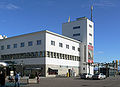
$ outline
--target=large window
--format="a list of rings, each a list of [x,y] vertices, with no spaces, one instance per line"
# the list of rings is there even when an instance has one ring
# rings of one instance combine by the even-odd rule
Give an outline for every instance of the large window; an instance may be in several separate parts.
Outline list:
[[[20,45],[20,47],[24,47],[25,45],[25,43],[23,41]]]
[[[30,40],[28,43],[28,46],[32,46],[33,44],[32,40],[31,42]]]
[[[4,50],[4,46],[1,46],[1,50]]]
[[[41,40],[37,40],[37,45],[41,45]]]
[[[10,45],[7,45],[7,49],[10,49]]]
[[[73,27],[73,29],[79,29],[80,27],[81,26],[77,26]]]
[[[13,48],[17,48],[17,44],[13,44]]]
[[[55,46],[55,41],[52,41],[51,39],[51,45]]]
[[[63,47],[63,44],[61,43],[59,43],[59,47]]]
[[[78,34],[73,34],[73,36],[80,36],[80,33],[76,33]]]
[[[48,68],[48,74],[51,75],[58,75],[58,71],[59,70],[55,69]]]

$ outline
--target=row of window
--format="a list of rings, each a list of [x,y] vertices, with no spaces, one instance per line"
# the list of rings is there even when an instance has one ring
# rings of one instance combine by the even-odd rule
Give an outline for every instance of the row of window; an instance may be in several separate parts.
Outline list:
[[[33,46],[33,41],[29,41],[28,44],[28,46]],[[25,46],[25,42],[21,42],[20,45],[20,47],[24,47]],[[37,45],[41,45],[41,40],[37,40],[36,43]],[[13,48],[17,48],[18,46],[18,44],[16,42],[14,45],[13,43]],[[5,47],[3,44],[1,47],[1,50],[4,50],[5,48]],[[11,45],[7,45],[7,47],[6,48],[9,49],[11,48]]]
[[[38,52],[31,52],[23,53],[9,54],[5,55],[1,55],[1,59],[4,60],[16,59],[29,58],[34,58],[47,57],[52,58],[63,59],[67,60],[80,61],[80,57],[78,56],[71,55],[59,53],[47,51],[40,51]]]
[[[51,40],[51,45],[55,46],[55,41]],[[63,47],[63,43],[59,43],[59,47]],[[69,49],[69,45],[67,44],[66,43],[66,48]],[[72,50],[75,50],[75,46],[72,46]],[[80,48],[78,48],[78,51],[80,51]]]

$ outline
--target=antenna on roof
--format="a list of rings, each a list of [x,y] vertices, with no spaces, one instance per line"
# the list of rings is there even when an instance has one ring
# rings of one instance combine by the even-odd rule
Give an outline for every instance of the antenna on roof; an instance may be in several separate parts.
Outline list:
[[[69,15],[68,22],[70,22],[70,17]]]
[[[93,8],[93,4],[91,7],[91,21],[93,21],[93,13],[92,15]]]

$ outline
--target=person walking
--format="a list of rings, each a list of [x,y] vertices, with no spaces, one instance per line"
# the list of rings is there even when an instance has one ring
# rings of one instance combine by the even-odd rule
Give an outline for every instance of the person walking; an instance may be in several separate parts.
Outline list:
[[[4,72],[0,71],[0,87],[5,87],[5,76]]]
[[[16,73],[15,78],[15,87],[18,86],[16,87],[20,87],[20,82],[19,84],[20,78],[20,77],[19,73]]]

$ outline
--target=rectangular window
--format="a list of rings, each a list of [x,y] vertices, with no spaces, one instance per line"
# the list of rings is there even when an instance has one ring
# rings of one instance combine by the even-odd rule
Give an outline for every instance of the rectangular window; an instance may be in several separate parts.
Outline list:
[[[89,43],[89,45],[92,45],[92,43]]]
[[[73,27],[73,29],[79,29],[80,27],[81,26],[77,26]]]
[[[90,34],[89,32],[89,36],[92,36],[91,32]]]
[[[80,52],[80,48],[78,48],[79,53]]]
[[[69,49],[69,45],[66,45],[66,48]]]
[[[32,40],[31,42],[30,40],[28,43],[28,46],[32,46],[33,44]]]
[[[25,43],[23,41],[20,45],[20,47],[24,47],[25,45]]]
[[[13,44],[13,48],[17,48],[17,44]]]
[[[80,36],[80,33],[76,33],[78,34],[73,34],[73,36]]]
[[[41,45],[41,40],[37,40],[37,45]]]
[[[92,28],[92,25],[89,24],[89,27]]]
[[[61,43],[59,43],[59,47],[63,47],[63,44]]]
[[[10,45],[7,45],[7,49],[10,49]]]
[[[4,46],[1,46],[1,50],[4,50]]]
[[[55,46],[55,41],[52,41],[51,39],[51,45]]]
[[[75,48],[76,47],[72,46],[72,50],[75,50]]]

